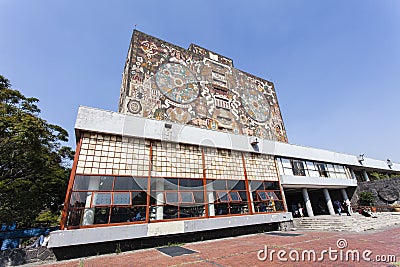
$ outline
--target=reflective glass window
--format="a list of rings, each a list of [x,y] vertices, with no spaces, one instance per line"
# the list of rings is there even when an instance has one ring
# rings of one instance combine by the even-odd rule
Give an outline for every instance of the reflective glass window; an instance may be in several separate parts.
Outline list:
[[[92,206],[109,205],[111,205],[111,193],[94,193],[93,201]]]
[[[180,192],[181,200],[182,203],[194,203],[195,201],[194,202],[194,197],[192,192]]]
[[[113,204],[116,205],[130,205],[130,198],[131,194],[128,192],[126,193],[114,193],[114,199]]]

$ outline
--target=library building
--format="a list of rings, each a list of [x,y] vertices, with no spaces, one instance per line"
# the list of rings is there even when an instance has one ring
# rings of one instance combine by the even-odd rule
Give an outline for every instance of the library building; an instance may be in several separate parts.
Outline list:
[[[51,233],[49,245],[60,259],[95,246],[97,252],[116,244],[132,244],[131,248],[152,240],[221,233],[229,234],[248,229],[281,229],[290,224],[297,209],[302,206],[306,217],[335,213],[332,203],[336,200],[343,201],[352,197],[359,181],[369,180],[368,173],[374,171],[390,174],[400,173],[400,164],[314,148],[289,144],[274,86],[272,82],[235,68],[232,59],[194,44],[185,49],[134,29],[129,47],[121,82],[118,112],[80,106],[75,124],[76,152],[65,201],[60,230]]]

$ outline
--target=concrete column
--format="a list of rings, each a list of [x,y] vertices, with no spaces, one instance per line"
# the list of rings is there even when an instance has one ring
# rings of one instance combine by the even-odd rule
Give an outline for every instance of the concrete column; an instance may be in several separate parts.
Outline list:
[[[344,200],[345,201],[349,199],[346,191],[343,187],[341,190],[342,196]]]
[[[355,174],[353,170],[351,169],[350,168],[350,172],[352,179],[357,179]]]
[[[342,196],[345,202],[346,200],[346,203],[348,199],[349,200],[346,190],[343,188],[341,190]],[[350,206],[349,213],[352,214],[352,209]]]
[[[213,185],[212,183],[208,183],[206,186],[208,202],[209,212],[208,216],[215,216],[215,211],[214,200],[215,202],[213,191]]]
[[[252,183],[249,182],[249,188],[250,192],[249,193],[250,197],[250,201],[252,210],[255,214],[256,211],[255,208],[253,201],[252,189],[251,187]],[[254,181],[253,182],[254,184]]]
[[[165,194],[164,187],[164,179],[157,179],[156,182],[156,220],[161,220],[163,219],[164,199],[164,192]]]
[[[335,213],[331,198],[330,199],[330,195],[328,189],[324,188],[323,191],[326,202],[329,212],[330,215],[335,215]]]
[[[302,188],[302,192],[304,200],[306,207],[307,212],[309,217],[313,217],[314,215],[312,208],[310,199],[308,193],[308,192],[306,188]]]
[[[366,171],[364,169],[362,172],[365,179],[365,181],[370,181],[370,180]]]
[[[85,209],[83,214],[82,225],[92,225],[94,222],[94,215],[95,208],[91,208],[90,206],[91,204],[92,192],[88,192],[86,198]],[[100,177],[92,176],[91,176],[89,181],[88,190],[98,190],[100,185]],[[96,203],[96,195],[93,196],[92,204]]]

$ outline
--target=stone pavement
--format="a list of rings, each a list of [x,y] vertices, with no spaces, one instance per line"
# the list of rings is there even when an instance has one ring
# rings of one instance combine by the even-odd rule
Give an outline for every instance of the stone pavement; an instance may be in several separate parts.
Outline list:
[[[359,233],[351,232],[328,232],[306,231],[275,232],[263,233],[184,244],[181,246],[199,252],[193,254],[171,257],[163,254],[154,248],[78,259],[71,260],[42,265],[47,267],[92,266],[209,266],[331,266],[400,266],[400,227],[396,227]],[[395,257],[386,262],[376,262],[380,259]],[[267,250],[268,258],[263,261],[258,258],[264,258]],[[315,262],[311,250],[316,251]],[[355,260],[358,252],[360,260]],[[277,251],[272,254],[271,261],[271,250]],[[282,254],[277,254],[280,249]],[[308,261],[308,255],[312,257]],[[298,256],[298,261],[295,261]]]

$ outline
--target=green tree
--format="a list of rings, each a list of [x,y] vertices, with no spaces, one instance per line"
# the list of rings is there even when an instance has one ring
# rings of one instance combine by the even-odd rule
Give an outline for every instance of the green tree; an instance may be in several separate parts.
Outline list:
[[[39,117],[40,111],[36,103],[40,100],[26,97],[18,91],[12,89],[9,80],[0,75],[0,205],[0,223],[8,223],[15,222],[22,226],[29,226],[42,210],[49,210],[55,213],[59,211],[64,199],[70,171],[69,163],[73,156],[73,151],[68,147],[62,146],[61,143],[68,141],[68,132],[59,126],[51,124]]]

